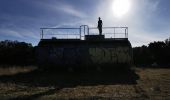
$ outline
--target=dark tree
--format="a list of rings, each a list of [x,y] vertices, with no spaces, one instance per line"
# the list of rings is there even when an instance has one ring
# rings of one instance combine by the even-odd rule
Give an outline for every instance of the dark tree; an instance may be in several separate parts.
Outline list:
[[[147,46],[135,47],[133,48],[133,52],[134,60],[135,64],[140,65],[146,65],[150,66],[154,64],[156,64],[162,66],[169,66],[170,64],[169,60],[170,58],[170,38],[168,39],[167,39],[164,41],[160,41],[149,43],[149,45]]]
[[[5,40],[6,41],[1,41],[0,44],[0,64],[11,64],[9,65],[13,64],[18,65],[18,64],[20,65],[24,65],[33,64],[34,60],[33,46],[29,43],[15,41]]]

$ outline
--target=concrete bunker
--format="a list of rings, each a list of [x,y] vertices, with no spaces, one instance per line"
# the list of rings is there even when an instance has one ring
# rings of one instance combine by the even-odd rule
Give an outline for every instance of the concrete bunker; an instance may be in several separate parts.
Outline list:
[[[132,49],[130,41],[128,39],[128,27],[103,27],[103,32],[100,36],[98,32],[96,32],[97,28],[95,27],[89,27],[86,25],[81,25],[80,27],[76,28],[41,28],[41,38],[39,43],[37,47],[36,48],[36,55],[37,61],[40,66],[46,66],[51,67],[49,66],[62,67],[95,67],[99,66],[104,67],[126,67],[132,64],[133,60],[132,55]]]

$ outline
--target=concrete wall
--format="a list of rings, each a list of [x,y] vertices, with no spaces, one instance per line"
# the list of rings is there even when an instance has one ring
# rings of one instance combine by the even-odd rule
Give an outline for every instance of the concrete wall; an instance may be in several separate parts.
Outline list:
[[[91,59],[93,63],[100,63],[98,64],[103,63],[129,63],[131,61],[130,48],[128,47],[119,47],[121,46],[114,48],[89,48],[89,52],[90,58]]]
[[[37,59],[39,63],[40,64],[45,65],[51,64],[59,66],[85,66],[98,65],[102,65],[123,64],[128,64],[132,62],[132,50],[131,46],[127,45],[116,45],[116,47],[113,43],[113,45],[107,44],[98,44],[88,45],[84,44],[74,45],[70,44],[67,44],[63,45],[59,45],[61,46],[56,45],[46,46],[38,46],[36,49]]]

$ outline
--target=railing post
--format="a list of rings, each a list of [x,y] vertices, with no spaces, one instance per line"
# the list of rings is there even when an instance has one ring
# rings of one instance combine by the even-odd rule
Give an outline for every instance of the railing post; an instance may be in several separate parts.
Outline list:
[[[128,26],[127,28],[127,39],[128,37]]]
[[[42,28],[41,39],[43,39],[43,30]]]
[[[84,36],[85,34],[85,24],[84,26]]]
[[[115,38],[115,26],[114,28],[114,40]]]
[[[81,40],[81,25],[79,30],[80,38]]]
[[[125,27],[125,38],[127,38],[126,29]]]
[[[88,36],[89,34],[89,27],[87,27],[88,29]]]

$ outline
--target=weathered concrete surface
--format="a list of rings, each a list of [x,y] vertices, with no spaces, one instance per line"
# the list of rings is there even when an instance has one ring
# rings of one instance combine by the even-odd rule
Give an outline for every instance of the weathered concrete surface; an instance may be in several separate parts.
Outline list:
[[[125,47],[117,46],[119,47],[111,48],[101,48],[103,47],[99,48],[101,47],[93,48],[89,48],[89,54],[91,59],[93,63],[100,63],[98,64],[105,63],[127,63],[131,61],[131,57],[129,53],[129,49],[130,49],[129,47]]]
[[[112,39],[104,40],[91,40],[93,41],[87,40],[57,40],[59,39],[54,40],[50,40],[44,39],[46,40],[41,40],[39,44],[36,48],[37,60],[40,65],[48,65],[67,66],[71,66],[75,67],[84,66],[104,66],[109,65],[107,66],[112,66],[116,64],[131,64],[133,60],[132,59],[132,49],[131,45],[129,41],[125,39],[123,40],[110,40]]]

